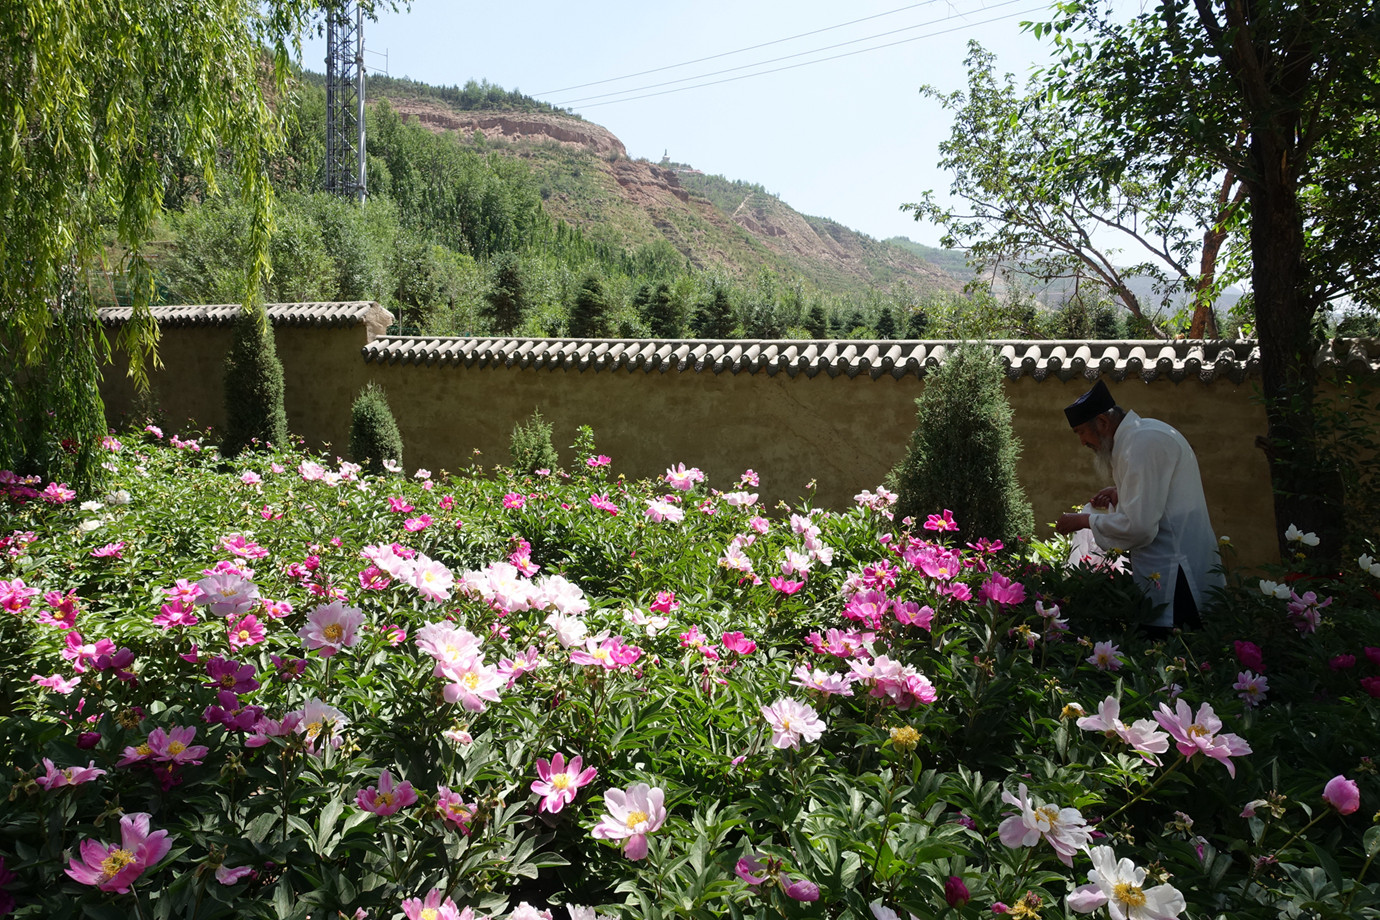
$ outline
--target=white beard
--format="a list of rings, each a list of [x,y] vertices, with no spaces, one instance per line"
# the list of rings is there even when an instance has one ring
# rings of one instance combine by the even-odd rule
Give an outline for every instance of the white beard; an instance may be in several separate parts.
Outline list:
[[[1099,448],[1093,454],[1092,462],[1095,470],[1101,482],[1114,483],[1114,478],[1112,460],[1112,453],[1113,445],[1112,438],[1103,438]]]

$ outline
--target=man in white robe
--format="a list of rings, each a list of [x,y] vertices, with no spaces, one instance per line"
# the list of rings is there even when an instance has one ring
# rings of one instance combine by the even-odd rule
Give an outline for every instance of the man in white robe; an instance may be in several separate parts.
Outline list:
[[[1091,502],[1096,508],[1108,508],[1106,513],[1067,513],[1056,521],[1056,532],[1066,535],[1089,527],[1096,544],[1104,550],[1121,549],[1129,554],[1133,574],[1156,607],[1164,607],[1150,626],[1161,634],[1174,627],[1200,626],[1200,611],[1208,604],[1210,592],[1226,584],[1220,566],[1217,539],[1210,522],[1197,461],[1189,444],[1173,426],[1120,409],[1101,380],[1065,411],[1069,423],[1083,444],[1096,452],[1096,466],[1109,472],[1114,485],[1097,493]]]

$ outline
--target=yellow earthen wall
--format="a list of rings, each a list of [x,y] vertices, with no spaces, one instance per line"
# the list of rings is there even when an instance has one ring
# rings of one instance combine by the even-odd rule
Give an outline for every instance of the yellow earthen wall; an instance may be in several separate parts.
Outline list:
[[[577,425],[592,425],[599,450],[614,458],[614,471],[634,478],[659,475],[677,461],[704,469],[712,485],[727,489],[747,467],[759,472],[763,500],[797,502],[814,482],[814,505],[845,508],[857,492],[877,486],[903,455],[915,423],[914,401],[924,385],[915,377],[799,375],[627,370],[608,371],[365,364],[363,326],[343,328],[278,327],[275,334],[286,377],[286,403],[291,431],[333,456],[347,453],[350,401],[368,379],[384,386],[403,436],[407,466],[457,470],[478,462],[487,467],[510,462],[508,447],[512,427],[538,409],[554,427],[553,440],[567,464]],[[1237,564],[1252,566],[1277,559],[1267,464],[1254,439],[1265,432],[1265,419],[1251,383],[1144,381],[1108,382],[1120,405],[1177,426],[1197,451],[1214,526],[1235,544]],[[1067,383],[1023,377],[1007,383],[1016,432],[1025,446],[1019,476],[1034,507],[1039,535],[1061,510],[1084,502],[1099,488],[1087,455],[1066,426],[1061,410],[1090,385],[1081,378]],[[158,398],[168,423],[220,427],[224,419],[221,363],[231,335],[226,327],[165,328],[160,349],[165,367],[153,376]],[[118,368],[107,368],[103,393],[112,425],[128,412],[133,394]]]

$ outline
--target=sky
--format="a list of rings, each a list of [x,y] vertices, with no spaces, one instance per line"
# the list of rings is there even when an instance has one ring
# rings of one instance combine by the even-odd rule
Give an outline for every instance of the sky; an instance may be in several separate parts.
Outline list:
[[[1026,78],[1032,68],[1048,62],[1050,46],[1020,29],[1020,21],[1047,19],[1048,0],[855,0],[847,4],[817,0],[696,0],[682,3],[570,2],[471,3],[452,0],[413,0],[410,10],[382,13],[364,28],[366,70],[438,85],[454,85],[480,79],[572,110],[616,134],[632,157],[659,161],[664,155],[710,174],[759,184],[801,213],[828,218],[876,238],[902,236],[937,246],[941,231],[899,210],[931,189],[946,201],[952,176],[937,167],[938,144],[949,136],[950,116],[939,104],[919,93],[924,84],[946,93],[965,88],[967,43],[975,39],[996,54],[998,70]],[[305,43],[302,64],[324,73],[325,39]]]

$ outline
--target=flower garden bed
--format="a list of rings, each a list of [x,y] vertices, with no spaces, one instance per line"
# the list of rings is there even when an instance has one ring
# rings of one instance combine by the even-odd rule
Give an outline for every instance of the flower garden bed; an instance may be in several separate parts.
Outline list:
[[[7,799],[0,803],[0,907],[23,917],[404,917],[877,917],[1056,917],[1096,911],[1119,917],[1380,916],[1371,860],[1380,849],[1377,704],[1380,688],[1379,567],[1367,557],[1345,574],[1314,572],[1302,534],[1290,571],[1231,587],[1200,632],[1153,643],[1137,638],[1138,596],[1128,576],[1104,569],[1065,570],[1058,545],[957,544],[941,512],[911,537],[893,535],[882,491],[845,513],[759,506],[753,474],[719,485],[678,464],[660,481],[623,481],[609,460],[588,449],[570,472],[363,477],[353,466],[287,452],[223,461],[212,448],[152,431],[107,439],[110,487],[98,501],[81,502],[59,485],[5,478],[6,516],[0,540],[0,695]]]

